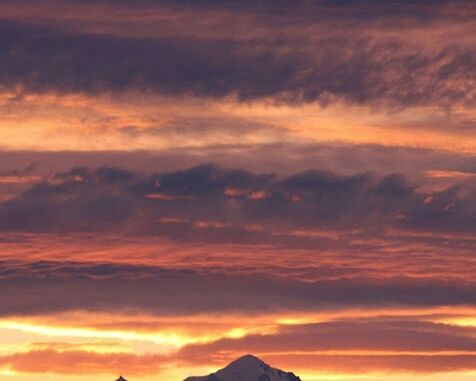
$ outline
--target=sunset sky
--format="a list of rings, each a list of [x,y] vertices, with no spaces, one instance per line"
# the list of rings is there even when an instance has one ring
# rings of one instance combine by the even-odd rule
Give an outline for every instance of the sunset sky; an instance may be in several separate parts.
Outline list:
[[[207,374],[248,352],[279,368],[295,372],[304,381],[468,381],[476,379],[476,9],[475,1],[277,0],[1,0],[0,5],[0,381],[113,381],[121,374],[131,381],[182,381],[186,376]]]

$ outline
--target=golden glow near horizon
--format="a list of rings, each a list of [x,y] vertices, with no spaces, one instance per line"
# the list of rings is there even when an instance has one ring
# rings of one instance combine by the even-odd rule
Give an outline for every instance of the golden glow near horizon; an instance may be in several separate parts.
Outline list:
[[[470,306],[455,307],[442,305],[428,308],[400,307],[327,309],[322,311],[308,312],[284,311],[278,314],[261,313],[249,315],[242,313],[165,316],[120,310],[115,313],[76,311],[27,317],[0,318],[0,334],[4,342],[0,345],[0,369],[5,370],[2,377],[23,377],[21,369],[31,372],[31,380],[43,380],[43,368],[32,366],[39,362],[50,361],[53,380],[56,373],[65,373],[63,363],[80,363],[85,360],[94,365],[91,372],[110,374],[111,369],[102,365],[105,361],[123,361],[131,378],[141,381],[167,377],[170,381],[194,373],[195,367],[204,365],[213,371],[249,349],[239,344],[241,340],[257,341],[256,347],[252,351],[274,365],[291,370],[300,375],[303,380],[323,379],[349,380],[360,376],[387,381],[395,379],[395,373],[405,375],[405,380],[418,381],[427,376],[398,371],[393,364],[396,357],[414,358],[431,369],[435,357],[441,363],[452,360],[457,364],[462,358],[476,356],[475,349],[447,348],[426,349],[406,347],[402,348],[368,348],[365,343],[359,348],[347,348],[302,349],[298,346],[288,349],[259,344],[259,336],[271,337],[302,330],[317,324],[344,323],[386,324],[393,321],[432,324],[428,329],[444,332],[448,329],[470,328],[475,326],[476,309]],[[123,253],[130,253],[123,261],[118,260],[116,264],[166,265],[170,268],[183,268],[181,257],[194,258],[196,268],[203,266],[200,254],[205,247],[151,239],[149,247],[142,241],[129,237],[120,248],[112,244],[114,237],[92,240],[80,235],[64,238],[64,243],[58,236],[25,236],[37,250],[21,251],[26,261],[50,259],[68,265],[63,255],[63,248],[68,245],[68,259],[87,265],[100,254],[103,261]],[[248,258],[253,249],[243,245],[219,245],[213,249],[221,254],[217,258],[208,245],[208,263],[220,264],[224,273],[232,270],[233,254],[241,253],[235,266],[255,263]],[[349,359],[357,363],[355,372],[361,372],[362,363],[371,358],[382,363],[373,365],[366,374],[357,375],[347,368]],[[14,260],[19,246],[7,242],[3,246],[4,260]],[[412,239],[433,239],[433,235],[395,232],[388,232],[389,237],[405,234]],[[396,259],[392,253],[388,260],[379,262],[379,268],[391,272]],[[320,256],[322,263],[338,263],[339,252]],[[263,264],[257,261],[256,266],[262,266],[276,253],[263,246]],[[295,251],[308,265],[314,253]],[[205,360],[195,357],[193,347],[203,348]],[[456,381],[465,380],[465,372],[458,370],[454,375]],[[162,368],[167,364],[172,364],[181,369],[179,373]],[[237,349],[220,346],[227,342],[237,342]],[[466,272],[466,266],[452,269],[461,276]],[[160,261],[152,253],[165,252]],[[361,256],[357,262],[369,272],[368,264],[361,263]],[[462,235],[460,239],[471,242],[473,237]],[[71,365],[71,375],[80,371]],[[274,258],[275,266],[279,266],[280,258]],[[439,371],[435,376],[447,381]],[[448,240],[455,238],[450,235],[441,237]],[[329,232],[322,237],[334,238]],[[419,273],[414,262],[412,271]],[[228,263],[221,261],[226,253]],[[89,377],[77,374],[78,379]],[[469,331],[464,334],[473,337]],[[338,372],[339,367],[346,371]]]
[[[117,356],[168,356],[166,362],[191,361],[189,368],[203,366],[203,364],[194,364],[194,360],[176,357],[175,353],[192,345],[207,345],[221,339],[240,339],[257,335],[275,335],[290,326],[305,327],[311,324],[378,319],[382,321],[413,316],[421,321],[440,323],[463,327],[474,326],[476,311],[469,309],[460,309],[459,313],[464,315],[447,315],[456,312],[453,308],[440,307],[420,310],[397,310],[386,309],[371,311],[360,310],[338,311],[334,313],[296,315],[296,314],[250,316],[222,315],[195,317],[173,317],[158,319],[151,316],[137,316],[132,320],[124,315],[124,320],[130,322],[127,328],[117,329],[121,326],[120,315],[92,315],[81,313],[55,318],[38,316],[34,319],[0,319],[0,331],[9,344],[0,344],[0,363],[1,377],[23,377],[22,373],[8,367],[2,367],[2,358],[17,358],[16,363],[21,363],[21,356],[28,356],[34,360],[35,356],[51,356],[51,375],[55,380],[55,365],[57,356],[65,356],[64,361],[74,361],[75,356],[97,354],[97,356]],[[476,355],[476,350],[409,350],[365,349],[283,350],[270,348],[256,351],[255,354],[266,359],[290,359],[283,361],[305,380],[331,380],[376,379],[388,381],[397,379],[395,375],[370,368],[368,374],[339,373],[319,370],[320,364],[310,368],[299,361],[294,365],[294,357],[313,356],[324,362],[326,358],[345,362],[346,357],[358,358],[369,357],[385,359],[391,359],[398,356],[425,358],[432,359],[440,355],[444,359]],[[152,380],[156,377],[164,377],[167,372],[160,367],[155,370],[153,364],[147,370],[137,371],[132,368],[130,374],[137,380]],[[184,330],[180,333],[173,333],[174,327],[184,323],[195,323],[192,330]],[[215,331],[207,329],[215,323],[220,324],[236,324],[233,328]],[[223,363],[241,353],[223,351],[220,355]],[[156,326],[165,324],[162,328],[143,331],[143,322],[155,322]],[[423,376],[402,373],[400,377],[410,381],[427,379]],[[453,374],[454,380],[465,381],[470,373],[461,371]],[[100,328],[93,323],[110,321],[112,326]],[[433,375],[438,380],[450,380],[445,374]],[[172,372],[166,380],[172,380],[176,373]],[[42,380],[41,374],[30,379]],[[239,326],[240,322],[247,322],[246,326]],[[210,371],[214,369],[214,365],[208,365]],[[75,324],[68,326],[68,321]],[[205,324],[201,329],[199,324]]]
[[[109,340],[118,340],[128,342],[149,342],[160,345],[166,351],[170,351],[190,344],[210,342],[222,338],[227,338],[238,339],[250,334],[259,332],[260,334],[271,333],[276,330],[272,327],[261,326],[255,327],[236,327],[225,331],[208,334],[205,332],[188,333],[185,331],[181,333],[175,328],[173,322],[170,322],[168,328],[161,331],[138,332],[133,327],[128,330],[103,329],[83,327],[72,327],[52,325],[48,325],[11,320],[0,320],[0,329],[9,330],[14,332],[27,333],[46,337],[90,339]],[[140,330],[140,320],[137,324]]]

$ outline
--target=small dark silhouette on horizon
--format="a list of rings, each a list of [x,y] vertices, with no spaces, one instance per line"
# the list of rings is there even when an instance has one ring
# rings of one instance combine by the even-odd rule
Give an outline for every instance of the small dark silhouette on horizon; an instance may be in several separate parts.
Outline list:
[[[116,381],[127,381],[124,377],[120,376]]]

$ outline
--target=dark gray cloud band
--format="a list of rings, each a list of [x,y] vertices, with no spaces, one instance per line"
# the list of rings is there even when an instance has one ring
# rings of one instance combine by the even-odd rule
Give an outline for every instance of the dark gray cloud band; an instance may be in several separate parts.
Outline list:
[[[240,40],[217,34],[217,37],[199,36],[135,37],[69,31],[65,28],[34,25],[3,21],[0,25],[0,82],[4,87],[33,92],[56,91],[60,93],[80,92],[89,93],[119,92],[130,89],[155,92],[168,95],[187,95],[216,98],[231,96],[244,101],[269,98],[282,102],[319,102],[323,104],[339,100],[360,104],[388,103],[398,107],[426,105],[451,106],[457,104],[473,105],[475,98],[474,86],[476,54],[471,45],[450,43],[436,47],[426,47],[410,39],[379,38],[358,31],[369,21],[361,20],[362,25],[347,26],[339,31],[330,33],[325,25],[316,24],[312,40],[308,35],[314,24],[308,22],[300,33],[288,39],[282,36],[247,38]],[[251,27],[261,30],[275,30],[278,24],[295,26],[285,12],[272,14]]]
[[[207,239],[206,230],[210,232],[209,240],[227,237],[232,241],[266,242],[277,231],[291,233],[296,230],[330,229],[344,231],[355,229],[371,232],[381,232],[387,229],[395,229],[425,232],[473,233],[475,229],[476,193],[472,184],[455,185],[443,190],[428,190],[411,183],[398,173],[381,177],[372,173],[341,175],[331,172],[310,170],[283,178],[272,174],[258,174],[240,169],[234,170],[211,165],[201,165],[185,170],[149,174],[110,167],[91,169],[80,167],[48,177],[32,185],[20,195],[1,204],[0,213],[0,230],[7,231],[59,233],[72,232],[104,232],[140,235],[165,235],[185,238],[197,236]],[[202,229],[196,234],[197,223]]]
[[[476,304],[476,286],[473,282],[432,279],[416,279],[404,277],[351,279],[343,277],[339,279],[309,282],[261,273],[247,274],[233,274],[229,272],[214,272],[202,273],[188,269],[178,270],[149,266],[124,265],[107,263],[51,262],[12,263],[0,263],[0,295],[1,299],[0,314],[4,316],[45,314],[80,310],[105,312],[116,311],[136,313],[144,312],[165,315],[186,315],[194,313],[247,313],[251,314],[283,312],[331,311],[352,308],[404,307],[467,306]]]

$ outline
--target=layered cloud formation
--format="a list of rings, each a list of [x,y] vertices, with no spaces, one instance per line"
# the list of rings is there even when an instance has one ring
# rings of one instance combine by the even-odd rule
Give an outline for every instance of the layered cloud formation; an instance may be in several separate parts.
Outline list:
[[[202,165],[188,169],[164,173],[146,174],[104,166],[94,170],[82,167],[74,168],[67,172],[59,173],[36,182],[19,196],[3,203],[0,213],[0,227],[5,231],[42,232],[115,232],[174,236],[180,234],[190,237],[190,229],[201,229],[200,238],[205,239],[204,231],[219,233],[217,239],[242,240],[250,239],[265,242],[273,235],[291,235],[297,231],[318,229],[344,231],[355,229],[376,233],[387,229],[410,230],[417,232],[445,232],[462,233],[474,231],[474,216],[476,212],[476,196],[473,185],[457,184],[439,191],[409,183],[402,175],[393,174],[382,177],[372,173],[364,173],[347,176],[324,171],[310,170],[282,178],[272,174],[257,174],[243,170],[224,169],[213,165]]]
[[[132,381],[179,380],[193,374],[208,374],[244,353],[254,353],[279,368],[292,370],[304,380],[470,381],[476,370],[476,285],[475,281],[476,217],[476,94],[475,5],[470,1],[237,1],[140,0],[136,1],[4,0],[0,7],[0,381],[108,380],[121,373]]]
[[[406,4],[398,6],[400,15],[395,17],[395,6],[378,6],[371,2],[357,7],[321,2],[303,2],[298,5],[268,3],[259,6],[249,3],[237,6],[231,3],[193,5],[189,8],[181,2],[144,2],[132,6],[126,2],[118,5],[110,2],[95,4],[86,14],[87,6],[76,2],[58,2],[71,13],[45,13],[28,26],[15,21],[32,18],[27,3],[10,11],[5,4],[2,13],[14,20],[2,25],[0,34],[4,35],[1,62],[3,76],[0,80],[4,86],[34,92],[56,91],[93,93],[125,90],[132,87],[170,95],[189,95],[211,97],[235,96],[242,101],[270,98],[284,102],[329,102],[340,100],[361,104],[383,102],[403,107],[422,105],[452,106],[456,103],[470,106],[474,104],[475,56],[472,42],[463,37],[474,11],[469,4],[462,3],[461,7],[448,2],[416,5]],[[119,12],[118,21],[137,23],[137,17],[154,12],[155,16],[145,19],[140,32],[133,27],[129,34],[106,18],[103,33],[98,33],[87,17],[97,8]],[[443,44],[428,39],[422,32],[434,27],[438,34],[448,21],[442,16],[446,12],[459,22],[456,37]],[[232,34],[231,28],[245,29],[241,22],[258,33]],[[168,27],[172,20],[187,26],[179,30]],[[412,31],[400,36],[401,28],[408,28]],[[43,4],[50,11],[55,1]],[[57,18],[53,26],[50,22],[52,17]],[[340,29],[331,27],[341,22]]]

